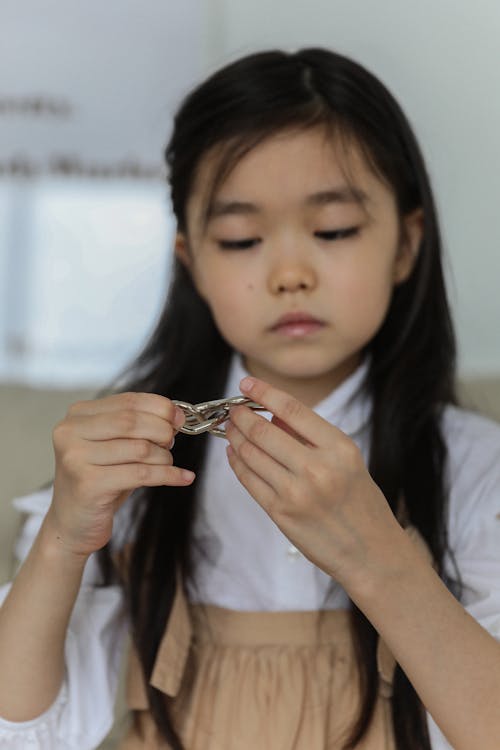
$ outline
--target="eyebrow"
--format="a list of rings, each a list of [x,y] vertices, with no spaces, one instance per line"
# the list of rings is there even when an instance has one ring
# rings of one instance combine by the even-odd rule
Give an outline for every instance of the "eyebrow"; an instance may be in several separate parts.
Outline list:
[[[308,206],[321,206],[333,203],[357,203],[364,206],[369,200],[368,196],[363,190],[353,187],[343,186],[319,192],[310,195],[305,199],[304,204]],[[223,216],[232,215],[252,215],[262,213],[262,208],[257,204],[248,202],[236,201],[224,201],[216,200],[210,207],[207,214],[207,219],[210,220]]]

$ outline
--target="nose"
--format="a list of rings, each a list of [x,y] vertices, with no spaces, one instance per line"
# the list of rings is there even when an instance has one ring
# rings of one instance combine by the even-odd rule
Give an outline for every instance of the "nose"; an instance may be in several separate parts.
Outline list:
[[[311,291],[316,286],[317,280],[314,270],[308,265],[298,262],[292,262],[282,263],[272,269],[269,278],[269,287],[272,294],[280,294],[284,292]]]

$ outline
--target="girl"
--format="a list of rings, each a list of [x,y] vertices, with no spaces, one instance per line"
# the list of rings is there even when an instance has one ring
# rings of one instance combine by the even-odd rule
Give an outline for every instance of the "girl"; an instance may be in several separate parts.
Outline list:
[[[0,748],[94,749],[109,730],[125,628],[131,632],[126,699],[134,717],[119,750],[234,750],[360,750],[492,750],[500,744],[500,490],[500,427],[454,406],[454,341],[441,265],[441,245],[433,197],[420,151],[404,114],[384,86],[361,66],[333,52],[310,48],[293,54],[270,52],[249,56],[219,71],[188,96],[179,111],[166,155],[178,231],[173,284],[157,329],[116,394],[74,405],[54,432],[56,471],[53,489],[18,503],[23,509],[38,510],[41,526],[0,612]],[[179,432],[186,418],[172,400],[198,402],[239,395],[239,391],[267,411],[264,415],[244,405],[231,409],[226,441],[210,434],[194,437]],[[33,515],[20,546],[28,547],[36,525]]]

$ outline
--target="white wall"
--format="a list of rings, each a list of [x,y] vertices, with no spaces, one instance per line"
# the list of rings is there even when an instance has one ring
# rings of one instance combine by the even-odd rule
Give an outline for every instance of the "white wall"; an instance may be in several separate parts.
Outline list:
[[[2,0],[0,10],[0,165],[17,155],[29,160],[42,175],[53,172],[52,162],[75,157],[87,164],[113,165],[129,159],[151,168],[162,166],[164,146],[170,115],[179,97],[198,79],[201,53],[201,0],[184,0],[180,3],[157,0],[109,0],[102,3],[69,3],[65,0]],[[34,112],[22,105],[37,99],[40,106]]]
[[[207,68],[212,69],[241,54],[268,47],[326,46],[354,58],[378,75],[397,97],[412,122],[427,160],[441,218],[442,231],[452,270],[449,275],[451,295],[459,339],[461,373],[467,375],[493,375],[500,372],[500,116],[500,3],[496,0],[422,0],[418,3],[402,0],[206,0],[208,24],[204,50]]]

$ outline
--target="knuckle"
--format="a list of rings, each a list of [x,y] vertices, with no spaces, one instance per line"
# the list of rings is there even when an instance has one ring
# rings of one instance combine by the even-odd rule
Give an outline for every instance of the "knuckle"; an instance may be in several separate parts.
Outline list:
[[[147,458],[151,455],[152,451],[152,445],[149,441],[145,440],[136,440],[134,443],[134,454],[138,459],[143,460]]]
[[[251,426],[248,433],[250,439],[252,440],[259,441],[265,436],[268,429],[268,425],[265,419],[261,418],[256,420]]]
[[[293,507],[299,504],[304,494],[301,482],[296,481],[290,483],[287,487],[286,493],[286,497],[289,502],[287,502],[286,507],[289,508]]]
[[[71,447],[66,450],[62,452],[60,459],[61,466],[67,473],[72,474],[76,474],[77,470],[81,463],[81,457],[79,452],[73,447]]]
[[[136,468],[136,479],[139,486],[146,484],[150,480],[152,472],[149,466],[145,465],[138,465]]]
[[[251,474],[249,470],[243,467],[241,467],[238,472],[238,475],[240,480],[244,485],[248,484],[249,481],[251,477]]]
[[[331,483],[331,472],[328,466],[323,463],[314,461],[305,465],[303,469],[304,476],[307,482],[314,485],[314,486],[323,487]]]
[[[174,434],[174,430],[172,426],[166,423],[165,430],[164,442],[167,447],[170,447],[173,441],[175,436]]]
[[[70,405],[67,411],[67,416],[70,417],[75,415],[79,413],[84,406],[86,402],[82,400],[78,400]]]
[[[52,432],[53,443],[56,450],[62,450],[69,440],[72,432],[70,426],[66,420],[62,420],[55,425]]]
[[[140,404],[141,399],[139,394],[135,392],[124,392],[122,395],[123,408],[130,411],[138,409]]]
[[[278,494],[272,497],[268,500],[267,507],[267,511],[273,519],[279,522],[286,522],[291,515],[290,510],[289,503],[284,503]]]
[[[361,452],[358,446],[350,439],[346,438],[339,446],[339,450],[343,464],[348,470],[355,471],[360,469],[364,464]]]
[[[280,490],[277,494],[277,498],[276,502],[283,502],[283,507],[288,508],[294,504],[300,496],[300,492],[298,488],[300,483],[298,479],[295,476],[294,479],[283,479],[280,485]]]
[[[176,407],[173,403],[172,400],[166,397],[162,397],[158,396],[162,399],[161,406],[161,412],[160,416],[166,419],[174,421],[175,416]]]
[[[274,387],[266,383],[261,383],[253,387],[257,395],[267,401],[269,395],[273,395],[272,394]]]
[[[123,434],[131,434],[135,431],[137,424],[138,420],[137,415],[134,411],[126,410],[121,413],[120,418],[120,427]]]
[[[251,443],[245,440],[240,447],[240,454],[242,458],[246,461],[251,461],[255,455],[257,451],[256,447]]]
[[[291,398],[287,398],[284,402],[283,407],[283,413],[286,421],[287,418],[293,420],[300,418],[303,412],[303,408],[301,403],[295,399]]]
[[[52,431],[52,435],[54,444],[56,444],[60,442],[66,428],[65,421],[60,421],[55,424]]]
[[[272,497],[268,502],[266,507],[266,511],[269,515],[271,518],[276,519],[278,518],[279,514],[276,507],[276,500]]]

